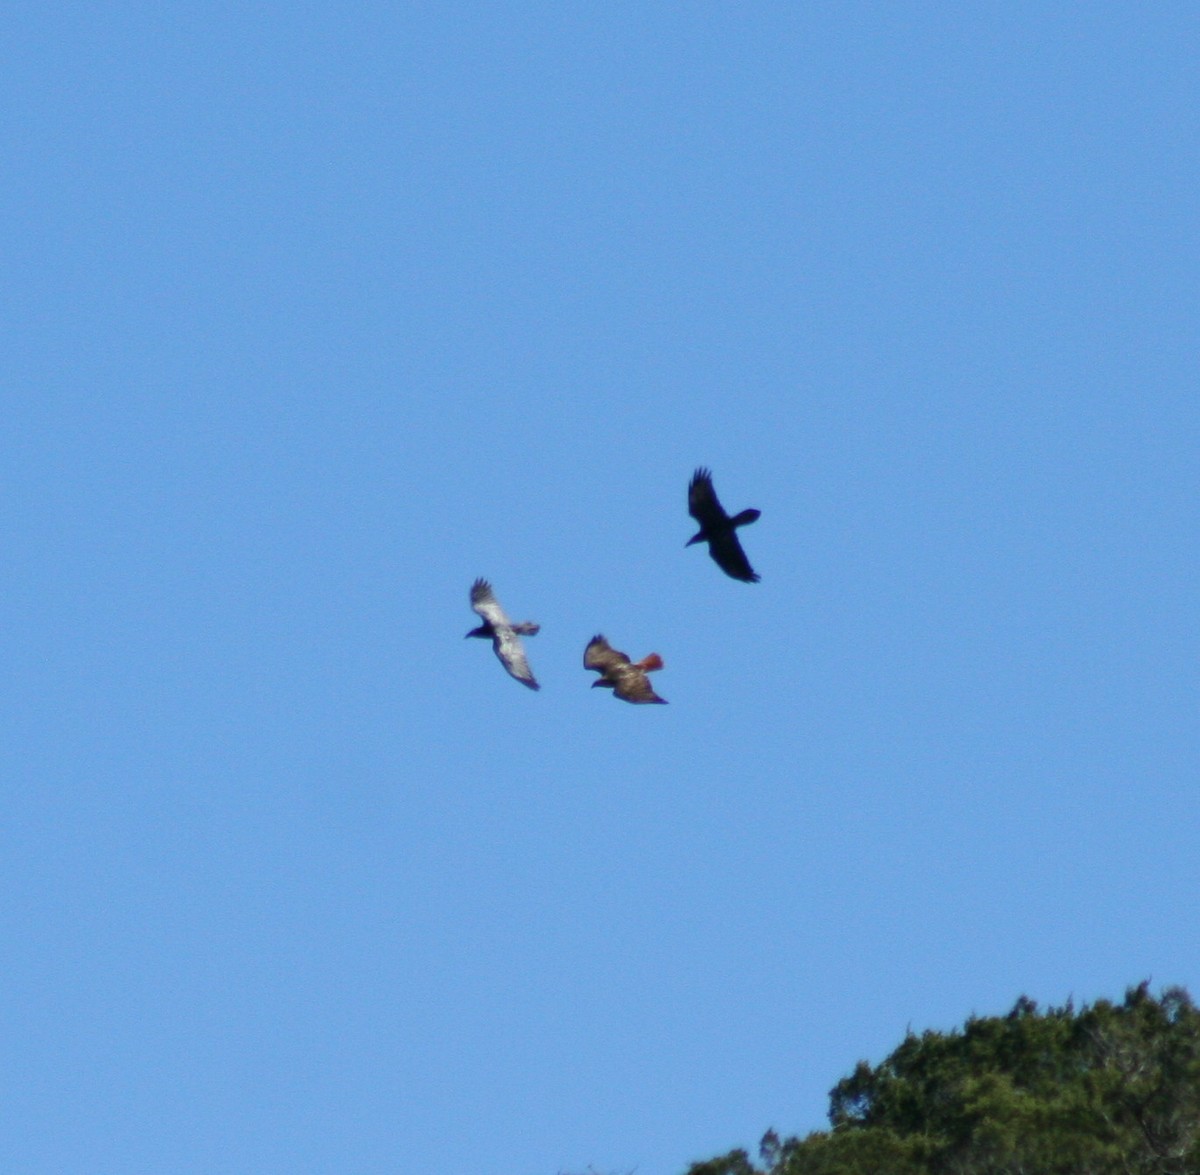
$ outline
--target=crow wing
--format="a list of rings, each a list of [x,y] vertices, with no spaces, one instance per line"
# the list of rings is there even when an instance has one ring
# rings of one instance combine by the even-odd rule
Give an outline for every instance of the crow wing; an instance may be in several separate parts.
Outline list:
[[[521,640],[511,628],[498,629],[493,633],[493,647],[498,658],[510,675],[530,688],[536,690],[540,689],[540,685],[535,678],[529,665]]]
[[[492,586],[486,579],[478,578],[471,587],[470,600],[472,609],[490,626],[512,626],[494,594]]]
[[[538,690],[540,686],[530,668],[518,630],[532,634],[538,632],[538,626],[527,623],[515,626],[511,623],[495,596],[489,581],[479,578],[472,586],[470,596],[472,608],[483,620],[490,633],[495,654],[510,675],[531,689]]]
[[[732,578],[751,583],[759,582],[760,576],[754,572],[734,530],[730,529],[708,537],[710,556],[724,572]]]
[[[699,467],[695,472],[689,485],[688,502],[689,513],[700,525],[703,531],[708,531],[729,523],[729,516],[722,506],[713,486],[711,471],[704,467]]]

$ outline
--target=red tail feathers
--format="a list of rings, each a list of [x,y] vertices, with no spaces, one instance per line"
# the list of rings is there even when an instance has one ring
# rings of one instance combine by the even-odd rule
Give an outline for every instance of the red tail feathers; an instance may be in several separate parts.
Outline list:
[[[640,661],[635,663],[635,667],[643,670],[647,672],[655,671],[664,668],[664,663],[660,655],[656,653],[651,653]]]

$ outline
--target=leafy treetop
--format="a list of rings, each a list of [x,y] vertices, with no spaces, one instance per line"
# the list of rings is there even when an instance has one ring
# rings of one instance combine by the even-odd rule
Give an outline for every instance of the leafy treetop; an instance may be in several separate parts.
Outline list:
[[[1121,1005],[1102,1000],[1076,1011],[1071,1003],[1042,1011],[1024,995],[1005,1017],[971,1017],[960,1031],[912,1033],[877,1067],[862,1062],[830,1091],[830,1130],[782,1140],[771,1130],[763,1137],[757,1166],[743,1149],[691,1166],[690,1175],[1200,1175],[1200,1013],[1183,988],[1168,988],[1156,999],[1144,983],[1128,990]]]

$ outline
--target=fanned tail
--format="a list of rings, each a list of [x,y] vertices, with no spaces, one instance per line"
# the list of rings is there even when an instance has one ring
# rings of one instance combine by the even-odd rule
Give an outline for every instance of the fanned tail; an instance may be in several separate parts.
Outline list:
[[[651,653],[633,666],[646,672],[658,671],[664,667],[664,663],[660,655],[656,653]]]

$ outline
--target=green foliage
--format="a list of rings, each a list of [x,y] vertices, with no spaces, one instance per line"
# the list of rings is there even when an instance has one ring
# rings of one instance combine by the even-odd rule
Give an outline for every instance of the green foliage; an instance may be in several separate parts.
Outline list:
[[[1042,1011],[1024,996],[1005,1017],[970,1018],[962,1030],[911,1034],[876,1068],[862,1062],[830,1092],[830,1130],[781,1141],[772,1130],[763,1138],[758,1167],[742,1149],[691,1167],[688,1175],[1016,1175],[1200,1175],[1200,1013],[1182,988],[1169,988],[1156,1000],[1144,984],[1128,990],[1122,1005],[1101,1000],[1076,1012],[1071,1004]]]

